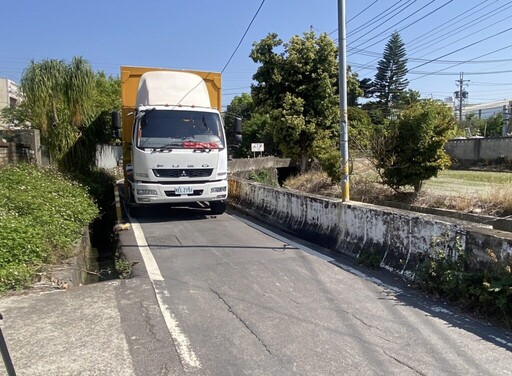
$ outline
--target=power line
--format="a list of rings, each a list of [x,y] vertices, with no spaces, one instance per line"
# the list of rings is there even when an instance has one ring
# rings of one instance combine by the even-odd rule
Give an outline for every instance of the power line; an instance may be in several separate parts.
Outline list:
[[[454,76],[454,75],[458,76],[461,72],[439,72],[423,71],[419,71],[409,70],[407,74],[418,75],[425,75],[448,76]],[[512,70],[501,70],[499,71],[488,71],[464,72],[464,76],[475,75],[488,75],[497,74],[512,73]],[[348,65],[361,68],[364,70],[373,70],[372,68],[368,68],[366,65],[355,63],[348,63]]]
[[[370,8],[379,0],[375,0],[374,2],[369,5],[361,11],[351,18],[346,22],[347,24],[354,20],[356,18]],[[336,31],[339,29],[334,30]]]
[[[483,18],[478,19],[477,22],[473,22],[462,25],[463,27],[458,28],[456,33],[453,33],[450,37],[454,36],[461,33],[469,28],[474,26],[494,16],[495,16],[494,11]],[[430,51],[426,54],[419,57],[423,57],[427,55],[440,50],[451,45],[461,41],[481,31],[485,30],[489,27],[487,26],[472,32],[473,34],[468,34],[463,37],[449,43],[443,46]],[[409,51],[410,52],[420,49],[428,48],[429,47],[436,43],[439,38],[438,38],[426,44],[422,44]],[[505,21],[509,20],[510,16],[504,16],[506,17],[496,21],[493,20],[492,25],[493,26]],[[500,12],[507,9],[512,8],[512,4],[507,7],[494,10]],[[443,36],[439,37],[443,39]]]
[[[430,5],[431,4],[435,2],[437,0],[431,0],[431,1],[407,16],[389,27],[387,29],[383,30],[378,34],[380,34],[384,33],[394,28],[398,25],[406,20],[410,17],[414,15]],[[375,37],[371,37],[354,47],[355,48],[359,47],[371,41]],[[374,29],[371,30],[375,30],[375,27]]]
[[[478,56],[472,59],[469,59],[465,61],[461,62],[439,70],[434,72],[434,73],[438,73],[446,70],[473,60],[493,54],[497,52],[500,52],[504,50],[512,47],[512,44],[509,45],[495,50]],[[409,81],[413,81],[428,76],[428,74],[423,76],[415,78]]]
[[[441,59],[434,62],[437,64],[451,64],[471,62],[473,64],[483,64],[512,62],[512,59],[504,59],[482,60],[470,60],[472,61],[464,60],[441,60]],[[353,48],[348,48],[351,50],[360,55],[368,56],[373,57],[382,57],[382,53],[380,53],[363,49]],[[429,59],[413,57],[408,56],[407,58],[409,62],[424,62],[429,61]]]
[[[482,42],[490,39],[497,36],[509,31],[512,30],[512,26],[511,28],[506,29],[492,35],[484,38],[472,43],[465,46],[457,49],[451,52],[445,54],[436,58],[423,63],[412,68],[410,69],[416,69],[423,66],[442,58],[448,56],[465,49],[473,46]]]
[[[451,26],[457,24],[462,20],[456,21],[456,20],[472,10],[479,7],[484,5],[488,0],[485,0],[473,7],[461,13],[447,21],[435,27],[424,33],[424,34],[413,39],[408,42],[408,47],[412,47],[420,42],[425,39],[425,36],[428,36],[427,39],[438,34]],[[469,14],[472,15],[479,12],[479,10]],[[500,0],[495,0],[496,2]],[[442,27],[446,25],[446,27]]]
[[[375,0],[375,1],[366,7],[354,16],[347,21],[346,23],[348,26],[348,22],[349,23],[359,16],[374,5],[378,0]],[[334,33],[338,31],[338,28],[335,29],[329,33],[328,32],[328,36],[333,34]]]
[[[398,32],[400,32],[404,30],[422,20],[443,8],[452,2],[453,2],[453,0],[449,0],[449,1],[440,6],[423,16],[419,18],[405,26],[398,30]],[[370,47],[383,41],[389,37],[385,37],[368,46],[369,47]],[[378,61],[380,59],[377,59],[372,62]]]
[[[386,16],[393,11],[393,8],[399,5],[404,0],[400,0],[397,2],[382,13],[375,16],[355,29],[348,33],[347,32],[347,37],[349,37],[359,32],[366,27],[367,24],[370,24],[375,20]],[[412,0],[408,0],[409,3]]]
[[[472,81],[472,85],[479,86],[512,86],[512,83],[500,83],[488,82]]]
[[[246,35],[253,23],[259,12],[264,4],[266,0],[262,0],[262,1],[256,12],[253,17],[244,33],[235,49],[231,55],[227,62],[221,71],[222,74],[231,61],[241,44]]]

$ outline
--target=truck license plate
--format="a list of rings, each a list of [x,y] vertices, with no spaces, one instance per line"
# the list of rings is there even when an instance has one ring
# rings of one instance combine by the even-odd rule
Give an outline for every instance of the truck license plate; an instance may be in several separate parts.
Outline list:
[[[176,187],[175,192],[177,194],[181,194],[179,195],[186,194],[193,194],[194,191],[192,187],[184,186],[183,187],[179,186],[181,187]]]

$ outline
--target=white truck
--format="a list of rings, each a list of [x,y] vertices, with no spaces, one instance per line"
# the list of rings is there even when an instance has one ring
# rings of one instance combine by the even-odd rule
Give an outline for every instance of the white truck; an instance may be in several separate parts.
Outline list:
[[[225,132],[220,112],[221,108],[221,93],[220,74],[211,72],[185,71],[135,67],[121,67],[122,95],[123,162],[125,177],[125,193],[129,199],[132,207],[168,203],[181,203],[208,202],[212,214],[222,214],[226,207],[225,201],[228,195],[228,159]]]

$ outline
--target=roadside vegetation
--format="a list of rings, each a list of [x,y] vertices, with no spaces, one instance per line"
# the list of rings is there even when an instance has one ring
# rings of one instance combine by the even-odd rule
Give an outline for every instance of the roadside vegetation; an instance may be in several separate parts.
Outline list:
[[[0,188],[4,204],[0,206],[0,290],[18,289],[30,284],[35,273],[40,271],[45,264],[57,263],[73,254],[75,243],[81,239],[84,229],[91,228],[91,241],[111,245],[112,237],[108,229],[112,229],[115,222],[113,185],[116,179],[110,174],[95,167],[97,144],[114,143],[110,112],[120,108],[120,80],[116,77],[107,76],[102,72],[94,72],[88,62],[82,57],[75,57],[69,62],[53,59],[31,62],[24,72],[21,81],[24,99],[18,106],[2,109],[1,116],[4,122],[15,127],[33,127],[41,132],[41,142],[49,152],[52,168],[42,169],[26,165],[8,166],[1,169]]]
[[[434,243],[432,252],[425,256],[416,273],[415,280],[419,287],[428,293],[437,297],[441,296],[448,299],[463,308],[479,315],[490,318],[508,328],[512,328],[512,258],[499,259],[492,251],[488,250],[489,261],[483,270],[477,270],[471,267],[471,255],[464,251],[459,240],[452,249],[444,249]]]
[[[40,169],[32,165],[21,164],[17,165],[8,165],[0,170],[0,291],[20,289],[30,285],[35,274],[43,271],[45,264],[52,264],[73,256],[85,229],[97,217],[99,212],[97,207],[84,186],[66,177],[53,168]]]
[[[453,170],[446,170],[439,172],[438,176],[425,181],[421,192],[417,195],[412,188],[397,193],[382,183],[377,173],[369,162],[363,159],[358,159],[353,163],[353,171],[350,177],[350,192],[351,200],[362,202],[384,205],[388,202],[396,201],[414,206],[446,209],[478,214],[503,217],[512,215],[512,172],[463,171]],[[282,184],[287,188],[324,196],[342,198],[341,186],[333,183],[327,174],[320,170],[314,170],[306,173],[290,177]]]

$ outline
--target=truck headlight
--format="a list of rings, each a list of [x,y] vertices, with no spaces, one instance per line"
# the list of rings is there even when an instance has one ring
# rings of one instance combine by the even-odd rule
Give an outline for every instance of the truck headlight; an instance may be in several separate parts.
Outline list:
[[[211,188],[211,193],[226,192],[226,186],[221,186],[223,187],[217,187]]]
[[[157,195],[157,191],[152,189],[137,189],[136,191],[137,195]]]

